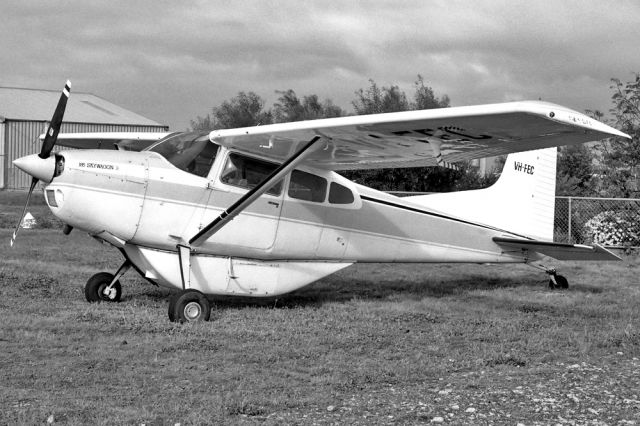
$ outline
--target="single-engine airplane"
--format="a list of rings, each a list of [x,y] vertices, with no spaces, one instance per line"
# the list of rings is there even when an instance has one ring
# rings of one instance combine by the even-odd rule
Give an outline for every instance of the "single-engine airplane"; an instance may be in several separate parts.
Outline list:
[[[604,247],[553,243],[556,155],[556,146],[582,143],[613,136],[629,138],[626,134],[575,111],[554,104],[532,101],[323,119],[207,132],[159,134],[58,134],[71,87],[67,81],[39,153],[14,160],[15,165],[33,177],[24,210],[38,181],[45,182],[44,197],[53,214],[65,223],[65,234],[76,228],[119,249],[125,260],[116,273],[100,272],[88,279],[84,291],[88,302],[119,301],[123,292],[119,279],[131,267],[151,283],[176,290],[170,298],[168,313],[170,321],[209,320],[211,310],[208,297],[219,295],[270,297],[293,291],[357,262],[420,262],[525,263],[547,271],[552,286],[567,288],[568,280],[538,262],[547,256],[560,260],[615,260],[619,258]],[[509,153],[499,180],[487,189],[399,198],[352,182],[335,172],[342,170],[441,165]],[[68,144],[75,139],[99,141],[145,140],[151,145],[141,151],[92,149],[52,152],[57,140]],[[13,246],[20,224],[10,240]]]

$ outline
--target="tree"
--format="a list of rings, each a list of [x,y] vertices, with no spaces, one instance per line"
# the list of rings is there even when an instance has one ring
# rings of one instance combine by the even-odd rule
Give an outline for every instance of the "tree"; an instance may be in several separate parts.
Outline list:
[[[463,163],[458,170],[447,169],[440,167],[429,167],[384,169],[353,171],[342,172],[346,177],[359,183],[374,187],[380,190],[397,191],[440,192],[479,188],[489,185],[495,181],[495,176],[480,177],[475,168]],[[419,74],[414,86],[414,91],[413,101],[409,102],[405,93],[395,85],[380,88],[371,78],[369,87],[355,92],[356,99],[352,103],[357,114],[369,114],[423,109],[444,108],[449,106],[450,100],[446,94],[437,99],[432,88],[425,85],[423,77]]]
[[[274,104],[273,113],[275,122],[287,122],[337,117],[345,115],[342,109],[338,106],[334,105],[332,101],[328,99],[321,103],[319,97],[314,94],[303,97],[302,102],[297,96],[294,90],[290,89],[285,91],[275,91],[280,95],[277,102]]]
[[[613,79],[611,88],[613,92],[612,99],[613,107],[609,110],[613,116],[612,125],[630,135],[632,139],[620,138],[611,138],[602,143],[602,160],[606,166],[602,174],[603,183],[602,194],[608,196],[637,197],[639,192],[638,175],[640,171],[640,73],[634,73],[635,79],[629,82],[623,83],[618,79]],[[596,111],[591,113],[597,118],[602,118],[602,113]]]
[[[595,147],[582,144],[560,147],[558,153],[558,157],[556,181],[556,194],[568,196],[592,196],[597,195],[595,173],[593,148]]]
[[[352,103],[353,107],[358,115],[405,111],[411,109],[404,92],[400,90],[398,86],[394,86],[379,88],[373,79],[369,79],[370,87],[365,90],[362,88],[355,92],[356,98]]]
[[[211,114],[207,114],[205,117],[198,116],[195,120],[190,120],[191,129],[195,131],[209,131],[215,129],[214,119],[212,118]]]
[[[414,83],[415,87],[414,104],[413,109],[419,110],[424,109],[444,108],[450,106],[450,99],[446,94],[441,97],[443,98],[437,98],[434,93],[432,88],[428,86],[425,86],[422,75],[418,75],[418,80]]]
[[[194,130],[209,130],[246,127],[273,123],[271,111],[264,109],[264,100],[259,96],[253,92],[247,92],[242,91],[235,97],[222,103],[219,107],[214,107],[211,114],[204,117],[197,117],[196,121],[191,120],[191,125]]]

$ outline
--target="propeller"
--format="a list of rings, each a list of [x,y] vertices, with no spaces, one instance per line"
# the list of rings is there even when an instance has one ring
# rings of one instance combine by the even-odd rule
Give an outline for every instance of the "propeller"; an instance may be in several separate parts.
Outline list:
[[[46,133],[40,153],[36,155],[42,160],[35,160],[30,156],[15,160],[13,164],[32,175],[32,180],[23,211],[17,226],[12,235],[10,246],[13,247],[19,230],[29,204],[32,193],[35,187],[40,179],[47,181],[48,175],[47,170],[51,169],[51,163],[53,163],[53,169],[55,172],[55,161],[41,161],[49,159],[52,150],[56,143],[61,126],[68,99],[70,95],[71,83],[67,80]],[[54,177],[52,172],[48,181]]]

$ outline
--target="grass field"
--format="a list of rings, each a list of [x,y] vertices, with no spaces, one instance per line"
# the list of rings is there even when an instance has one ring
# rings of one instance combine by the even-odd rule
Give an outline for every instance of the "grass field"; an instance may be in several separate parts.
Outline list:
[[[640,294],[638,258],[630,256],[620,263],[568,263],[556,265],[570,279],[571,289],[562,292],[547,290],[545,274],[527,266],[435,265],[356,265],[280,300],[217,300],[211,323],[177,325],[167,321],[167,291],[152,286],[130,272],[123,279],[124,300],[117,304],[91,304],[84,302],[83,284],[96,271],[115,271],[121,262],[118,252],[76,231],[64,237],[40,200],[29,210],[47,225],[42,229],[22,230],[15,248],[10,249],[8,243],[24,194],[2,196],[0,204],[0,313],[0,424],[142,424],[401,424],[424,423],[463,424],[640,424]]]

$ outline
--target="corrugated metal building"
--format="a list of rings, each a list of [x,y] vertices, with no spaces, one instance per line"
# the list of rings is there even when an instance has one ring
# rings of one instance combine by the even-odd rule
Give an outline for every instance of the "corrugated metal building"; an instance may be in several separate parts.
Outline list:
[[[20,189],[29,187],[31,179],[28,175],[13,166],[12,161],[19,157],[39,152],[41,147],[39,136],[46,131],[60,96],[60,90],[42,90],[0,87],[0,189]],[[92,94],[73,92],[68,102],[61,131],[65,133],[90,132],[160,132],[167,131],[168,127],[120,107]]]

